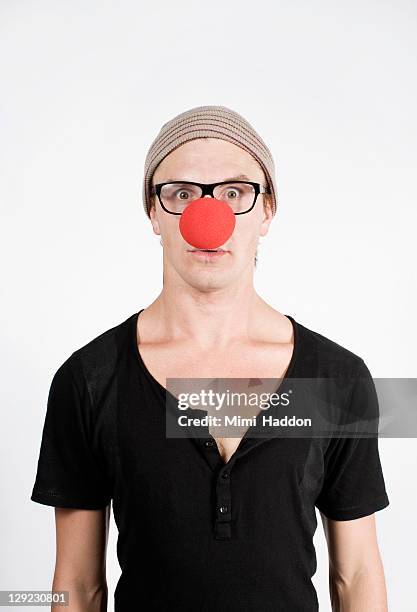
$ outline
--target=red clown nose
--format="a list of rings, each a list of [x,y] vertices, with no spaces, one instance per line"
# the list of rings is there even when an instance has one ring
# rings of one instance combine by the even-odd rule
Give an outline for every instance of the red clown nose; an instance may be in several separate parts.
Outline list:
[[[185,241],[194,247],[200,249],[216,249],[225,243],[230,237],[234,231],[236,220],[235,215],[227,202],[213,198],[200,198],[190,203],[180,217],[179,226],[180,231]]]

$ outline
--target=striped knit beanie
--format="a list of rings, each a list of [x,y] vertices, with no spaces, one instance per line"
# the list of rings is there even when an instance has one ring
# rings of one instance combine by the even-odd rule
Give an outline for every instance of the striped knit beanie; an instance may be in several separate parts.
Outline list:
[[[271,194],[273,215],[276,213],[277,203],[275,171],[274,163],[271,153],[266,144],[246,119],[236,112],[224,106],[217,106],[213,105],[195,107],[178,115],[163,125],[159,133],[151,145],[145,160],[143,191],[143,203],[145,211],[149,217],[150,204],[150,194],[152,175],[161,161],[172,151],[188,141],[202,137],[209,137],[222,139],[230,142],[244,149],[254,157],[263,169]]]

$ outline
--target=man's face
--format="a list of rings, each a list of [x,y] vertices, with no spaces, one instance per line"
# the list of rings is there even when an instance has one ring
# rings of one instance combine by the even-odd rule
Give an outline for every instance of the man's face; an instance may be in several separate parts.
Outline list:
[[[164,275],[177,275],[187,284],[201,291],[211,291],[238,283],[242,275],[253,274],[254,260],[259,238],[267,233],[273,215],[269,206],[264,208],[263,194],[259,194],[254,207],[248,214],[236,215],[236,225],[233,233],[227,242],[220,246],[228,252],[220,257],[211,258],[196,254],[193,247],[184,240],[179,229],[180,216],[167,213],[163,210],[157,197],[155,197],[155,207],[151,208],[150,214],[154,232],[162,237],[164,248]],[[265,177],[261,167],[251,155],[236,145],[220,139],[210,138],[192,140],[180,146],[163,159],[155,171],[152,180],[153,185],[164,182],[185,180],[203,183],[221,182],[230,179],[255,181],[266,187]]]

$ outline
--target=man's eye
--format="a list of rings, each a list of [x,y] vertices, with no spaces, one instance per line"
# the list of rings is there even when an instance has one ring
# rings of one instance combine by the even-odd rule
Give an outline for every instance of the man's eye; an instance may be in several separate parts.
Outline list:
[[[189,197],[189,192],[185,191],[186,190],[182,190],[178,192],[176,194],[179,199],[188,199]]]

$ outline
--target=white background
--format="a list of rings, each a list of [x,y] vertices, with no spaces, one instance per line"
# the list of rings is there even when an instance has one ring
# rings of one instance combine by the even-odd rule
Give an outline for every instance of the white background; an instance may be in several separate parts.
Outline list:
[[[374,377],[416,377],[415,279],[417,88],[417,3],[404,0],[305,1],[117,2],[1,1],[0,8],[2,279],[1,518],[1,589],[51,589],[55,544],[53,508],[30,502],[50,381],[57,368],[75,349],[147,305],[158,295],[162,283],[161,248],[141,205],[141,183],[146,152],[161,125],[179,113],[198,105],[215,104],[228,106],[246,117],[269,145],[277,166],[279,208],[268,236],[261,243],[255,281],[258,292],[277,309],[362,356]],[[416,439],[381,440],[380,451],[391,506],[376,515],[379,540],[388,584],[390,611],[415,611],[416,489]],[[320,520],[315,538],[319,567],[314,579],[323,612],[329,611],[326,547]],[[120,572],[116,557],[116,527],[112,521],[108,557],[109,610],[113,610],[113,592]]]

